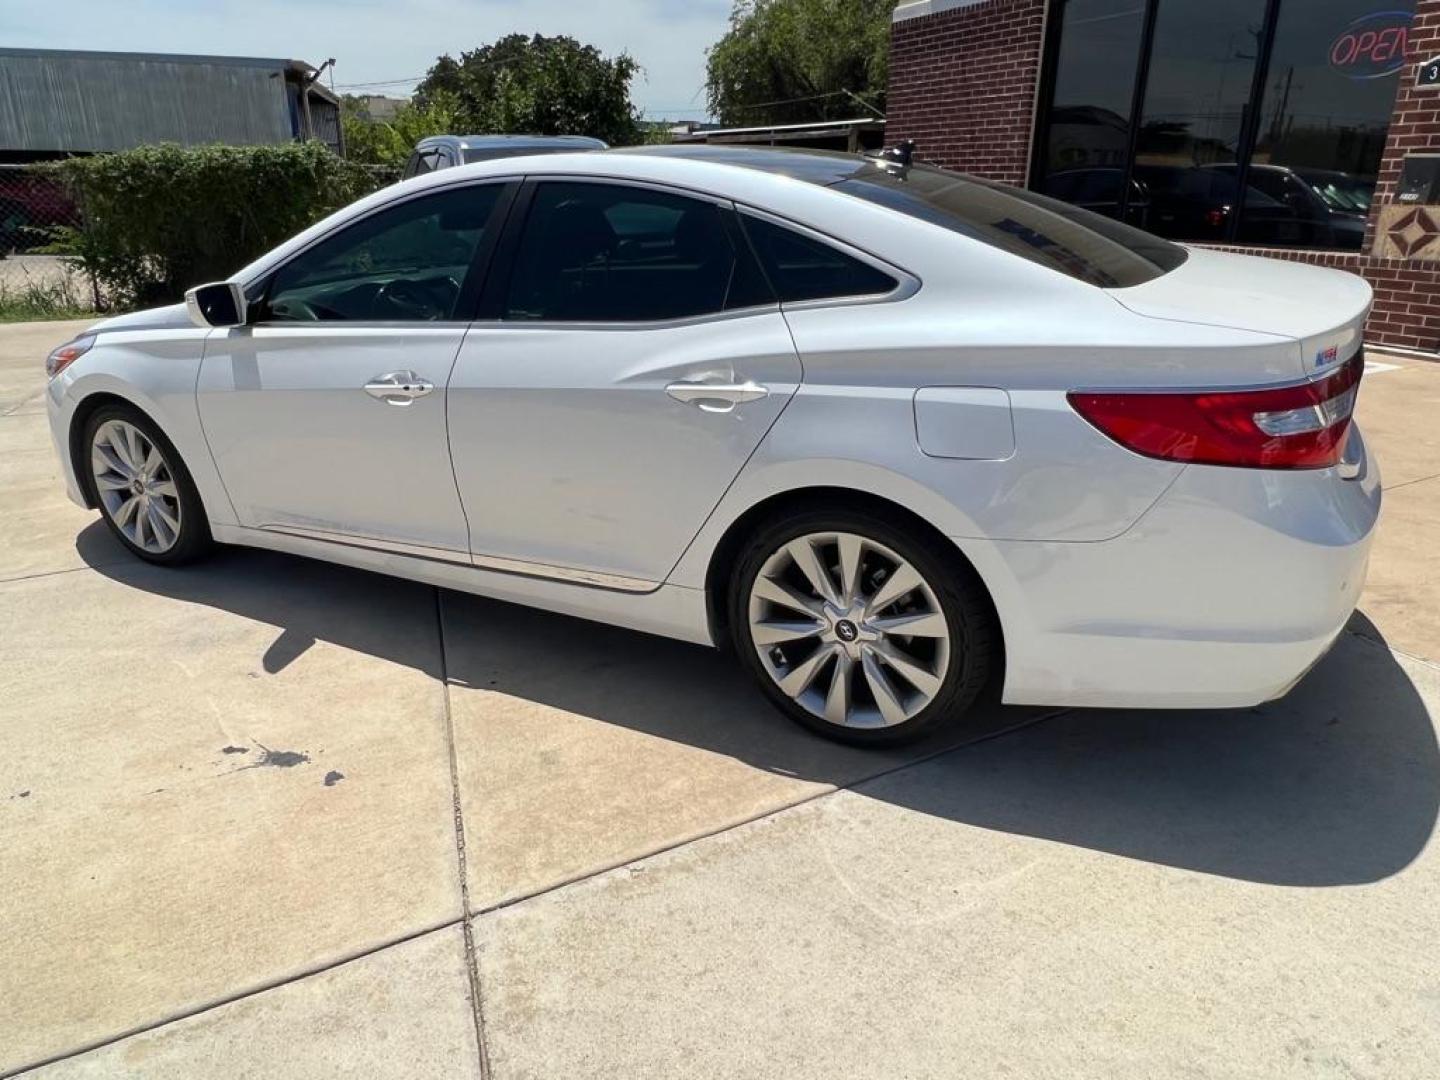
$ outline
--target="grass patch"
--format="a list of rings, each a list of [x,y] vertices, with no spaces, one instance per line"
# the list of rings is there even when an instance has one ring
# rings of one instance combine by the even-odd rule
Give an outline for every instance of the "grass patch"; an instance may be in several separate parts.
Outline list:
[[[79,281],[73,271],[67,270],[59,276],[33,276],[26,273],[18,280],[5,278],[0,270],[0,322],[11,322],[72,319],[96,315],[87,295],[87,291]]]

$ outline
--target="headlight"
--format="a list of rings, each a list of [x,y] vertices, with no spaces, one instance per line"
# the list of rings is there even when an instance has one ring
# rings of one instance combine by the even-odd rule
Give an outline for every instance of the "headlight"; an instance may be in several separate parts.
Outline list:
[[[95,340],[94,336],[82,336],[67,343],[57,348],[48,355],[45,366],[47,377],[54,378],[78,358],[86,353],[93,345]]]

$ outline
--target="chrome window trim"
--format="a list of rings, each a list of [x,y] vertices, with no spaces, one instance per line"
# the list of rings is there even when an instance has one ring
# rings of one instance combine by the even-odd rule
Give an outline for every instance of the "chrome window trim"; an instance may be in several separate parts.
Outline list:
[[[581,183],[634,188],[696,199],[712,203],[724,208],[735,208],[734,199],[707,190],[670,183],[637,178],[556,172],[527,174],[526,179],[537,187],[552,182]]]
[[[587,321],[502,319],[479,320],[469,325],[477,329],[559,329],[583,331],[632,331],[659,330],[706,324],[766,314],[779,314],[782,309],[778,301],[764,304],[666,320],[625,321]]]
[[[477,554],[451,549],[383,539],[280,523],[266,523],[257,527],[260,531],[292,536],[297,538],[391,554],[395,554],[520,576],[551,580],[627,593],[646,593],[655,591],[662,583],[627,576],[503,557]]]
[[[903,301],[915,295],[922,286],[922,281],[917,275],[887,260],[853,244],[782,216],[749,204],[736,202],[735,209],[743,216],[748,214],[781,228],[788,229],[819,243],[834,248],[844,254],[891,276],[897,280],[897,286],[888,292],[824,298],[799,301],[779,301],[781,311],[797,311],[862,304],[891,303]]]
[[[541,578],[629,593],[646,593],[655,591],[662,583],[627,576],[489,555],[472,554],[473,565],[477,568],[521,576]]]
[[[469,565],[471,560],[468,552],[453,549],[388,540],[360,535],[281,523],[266,523],[258,526],[261,531],[279,533],[306,539],[417,557],[429,560]]]
[[[474,324],[470,321],[460,320],[418,320],[414,321],[398,320],[307,320],[259,322],[229,329],[246,330],[262,329],[279,330],[301,329],[332,330],[339,328],[382,330],[399,330],[413,332],[421,328],[432,328],[437,330],[464,331]]]

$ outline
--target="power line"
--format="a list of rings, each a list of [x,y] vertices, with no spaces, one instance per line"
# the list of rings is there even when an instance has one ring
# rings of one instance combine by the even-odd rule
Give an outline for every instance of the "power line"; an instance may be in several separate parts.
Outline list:
[[[334,89],[341,90],[347,90],[382,87],[417,83],[423,80],[426,76],[418,76],[399,79],[372,81],[349,84],[338,84]]]

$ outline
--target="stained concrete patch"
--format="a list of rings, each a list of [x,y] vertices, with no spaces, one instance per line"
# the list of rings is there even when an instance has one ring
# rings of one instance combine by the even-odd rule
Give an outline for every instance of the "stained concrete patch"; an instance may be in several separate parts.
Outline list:
[[[291,768],[311,762],[309,755],[303,752],[288,750],[274,750],[261,745],[261,755],[251,767]]]
[[[1041,715],[1039,710],[982,708],[966,730],[901,750],[885,752],[847,748],[812,736],[772,709],[734,660],[714,650],[456,594],[445,594],[442,609],[458,770],[467,841],[467,872],[472,907],[479,910],[713,832],[933,753],[956,741],[983,736]]]
[[[231,550],[206,563],[174,571],[128,563],[0,585],[0,622],[8,631],[0,688],[5,716],[0,791],[36,790],[45,796],[7,804],[0,818],[5,887],[0,893],[0,926],[25,928],[0,944],[0,1073],[458,918],[459,888],[433,594],[425,587],[279,556]],[[314,644],[282,672],[249,678],[283,627]],[[331,755],[367,776],[366,784],[321,785]],[[253,747],[248,754],[224,755],[226,747]]]
[[[191,1080],[218,1078],[381,1077],[391,1080],[480,1077],[475,1029],[469,1003],[463,938],[459,929],[452,927],[72,1058],[30,1074],[45,1080],[79,1080],[93,1077],[120,1080]]]
[[[1429,1078],[1440,1053],[1433,928],[1440,919],[1440,863],[1430,842],[1440,790],[1434,718],[1440,707],[1440,671],[1349,636],[1288,702],[1240,713],[1073,713],[975,747],[963,749],[716,837],[477,919],[490,1053],[496,1076],[670,1077],[869,1077],[1366,1076]]]

